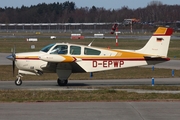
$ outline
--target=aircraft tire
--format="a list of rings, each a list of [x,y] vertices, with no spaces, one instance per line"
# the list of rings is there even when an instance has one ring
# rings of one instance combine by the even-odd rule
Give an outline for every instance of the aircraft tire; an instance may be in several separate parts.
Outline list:
[[[58,79],[57,82],[59,86],[66,86],[68,82],[68,80],[62,80]]]
[[[15,81],[15,85],[20,86],[22,84],[22,80],[20,78],[19,82],[17,78]]]

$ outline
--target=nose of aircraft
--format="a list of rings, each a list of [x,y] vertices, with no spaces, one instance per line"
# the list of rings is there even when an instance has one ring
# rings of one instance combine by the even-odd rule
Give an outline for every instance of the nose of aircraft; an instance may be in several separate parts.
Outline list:
[[[13,76],[14,76],[15,68],[15,58],[16,60],[15,54],[13,54],[6,57],[6,58],[12,61],[13,72]]]
[[[8,59],[14,62],[16,58],[15,49],[15,45],[14,48],[11,49],[12,53],[12,54],[6,57]]]
[[[14,59],[13,55],[10,55],[6,57],[8,59],[12,61],[14,60]]]

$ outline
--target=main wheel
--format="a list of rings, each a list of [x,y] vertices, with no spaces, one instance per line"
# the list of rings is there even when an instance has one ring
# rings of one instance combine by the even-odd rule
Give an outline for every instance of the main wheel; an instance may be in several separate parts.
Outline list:
[[[62,80],[58,79],[57,82],[59,86],[66,86],[68,82],[68,80]]]
[[[19,80],[17,79],[16,78],[15,83],[18,87],[19,86],[22,84],[22,80],[20,78]]]

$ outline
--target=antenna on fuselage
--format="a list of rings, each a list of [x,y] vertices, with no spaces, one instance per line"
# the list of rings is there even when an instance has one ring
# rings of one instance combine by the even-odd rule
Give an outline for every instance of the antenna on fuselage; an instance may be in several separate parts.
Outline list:
[[[91,46],[94,40],[93,38],[93,41],[87,46]]]

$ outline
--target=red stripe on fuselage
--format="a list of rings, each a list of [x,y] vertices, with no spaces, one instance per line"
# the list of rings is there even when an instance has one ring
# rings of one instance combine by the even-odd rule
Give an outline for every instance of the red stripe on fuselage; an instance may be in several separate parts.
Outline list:
[[[95,60],[99,61],[103,60],[104,61],[113,60],[117,60],[130,61],[168,61],[171,59],[167,58],[135,58],[131,59],[127,58],[123,58],[119,59],[118,57],[118,59],[114,59],[113,57],[113,59],[109,58],[110,59],[97,58],[99,59],[95,58],[86,58],[88,59],[84,58],[81,60],[87,61],[91,61]]]
[[[16,60],[41,60],[38,58],[16,58]]]

